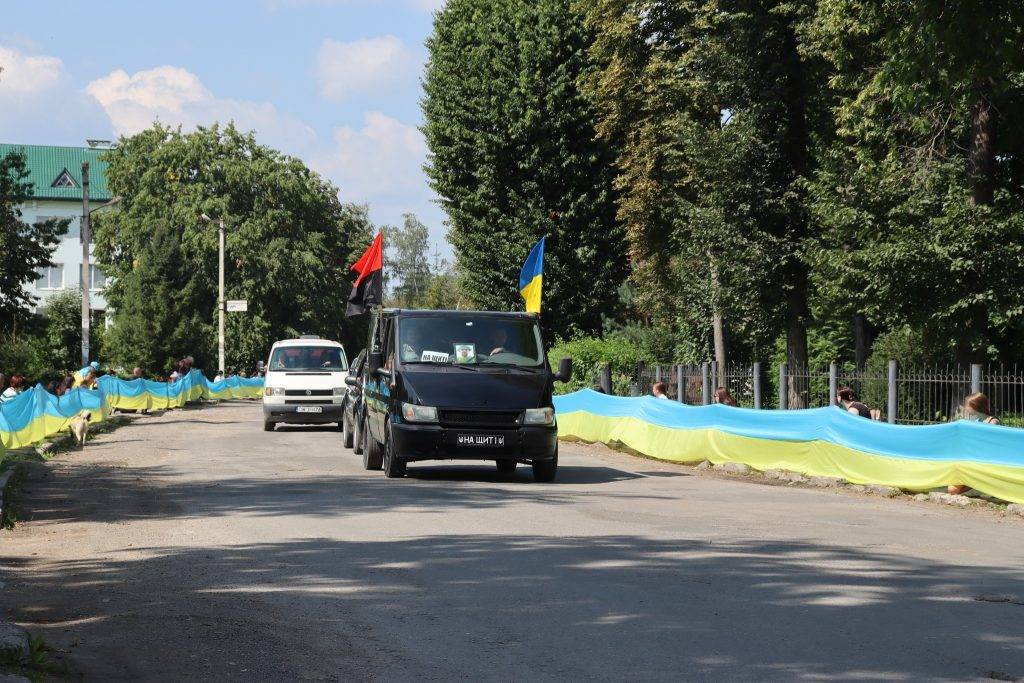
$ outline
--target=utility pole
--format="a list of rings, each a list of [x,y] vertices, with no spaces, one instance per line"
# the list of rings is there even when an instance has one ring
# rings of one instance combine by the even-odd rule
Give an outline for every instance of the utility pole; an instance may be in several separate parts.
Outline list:
[[[90,361],[90,302],[89,297],[90,275],[90,248],[91,236],[90,232],[89,161],[82,161],[82,187],[83,211],[81,222],[80,238],[82,243],[81,292],[81,358],[83,367],[88,365]]]
[[[219,315],[219,332],[218,336],[219,354],[219,365],[218,369],[222,376],[226,375],[225,370],[225,311],[226,307],[225,292],[225,249],[226,233],[224,219],[219,219],[219,295],[218,299]]]

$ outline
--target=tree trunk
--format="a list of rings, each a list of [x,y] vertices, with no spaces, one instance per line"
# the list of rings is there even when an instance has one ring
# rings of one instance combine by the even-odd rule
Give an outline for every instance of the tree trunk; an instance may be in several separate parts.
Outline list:
[[[989,101],[983,95],[970,107],[971,127],[970,138],[968,146],[968,166],[970,174],[971,192],[971,202],[975,205],[992,205],[994,197],[995,153],[995,114]]]
[[[787,359],[790,369],[790,375],[788,380],[789,408],[806,408],[806,396],[801,390],[793,373],[807,370],[808,360],[807,323],[809,316],[806,269],[802,263],[796,263],[790,268],[791,276],[791,286],[787,296]]]
[[[861,313],[856,313],[853,317],[855,356],[855,365],[858,370],[863,370],[865,366],[873,341],[869,324],[865,316]]]
[[[724,321],[720,304],[720,287],[717,267],[713,261],[711,265],[712,295],[714,354],[720,373],[724,373],[726,369],[727,356],[726,351]]]
[[[808,230],[809,221],[805,196],[795,182],[787,190],[802,194],[793,208],[789,237],[792,250],[788,265],[783,271],[788,275],[787,310],[787,358],[791,371],[788,382],[789,408],[806,408],[806,394],[800,390],[792,373],[808,367],[807,324],[809,317],[807,268],[801,259],[800,249]],[[786,91],[784,95],[787,111],[784,135],[784,147],[795,181],[810,174],[810,140],[806,75],[798,45],[795,25],[789,22],[784,29],[784,38],[780,60],[785,71],[781,76]]]

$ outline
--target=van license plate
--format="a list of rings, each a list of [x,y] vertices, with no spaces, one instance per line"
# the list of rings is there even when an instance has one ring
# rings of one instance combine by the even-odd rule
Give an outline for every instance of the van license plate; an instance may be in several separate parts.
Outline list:
[[[505,435],[461,434],[457,436],[458,445],[463,446],[488,447],[504,447],[505,443]]]
[[[296,409],[296,413],[322,413],[324,409],[320,406],[301,406]]]

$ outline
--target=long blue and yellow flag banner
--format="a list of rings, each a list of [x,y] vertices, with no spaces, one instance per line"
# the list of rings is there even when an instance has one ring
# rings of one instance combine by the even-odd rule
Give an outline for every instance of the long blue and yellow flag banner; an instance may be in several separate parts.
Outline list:
[[[540,313],[541,309],[543,276],[543,264],[545,237],[542,237],[538,243],[531,250],[520,273],[519,282],[520,291],[524,299],[527,312]]]
[[[704,461],[743,463],[757,470],[784,469],[812,476],[840,477],[854,484],[881,484],[917,492],[960,483],[1003,500],[1024,504],[1024,430],[969,421],[922,426],[897,425],[867,420],[834,407],[802,410],[756,410],[716,405],[696,407],[651,397],[622,398],[585,390],[558,397],[554,400],[560,437],[570,437],[592,442],[619,443],[650,457],[684,463]]]
[[[136,410],[164,410],[182,407],[188,402],[202,399],[215,400],[260,398],[263,391],[263,379],[232,376],[216,382],[209,381],[200,371],[195,370],[171,384],[140,379],[127,381],[111,376],[98,377],[97,389],[76,388],[59,397],[47,392],[40,384],[0,404],[0,453],[7,449],[31,446],[68,428],[70,422],[84,411],[91,412],[91,422],[99,422],[107,418],[113,409]]]

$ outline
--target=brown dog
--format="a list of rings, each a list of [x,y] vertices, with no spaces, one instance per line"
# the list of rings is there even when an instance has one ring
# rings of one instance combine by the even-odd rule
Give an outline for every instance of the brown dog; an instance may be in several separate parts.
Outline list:
[[[71,421],[70,426],[70,430],[80,448],[84,448],[84,445],[87,438],[89,427],[89,422],[91,418],[91,412],[84,411]]]

